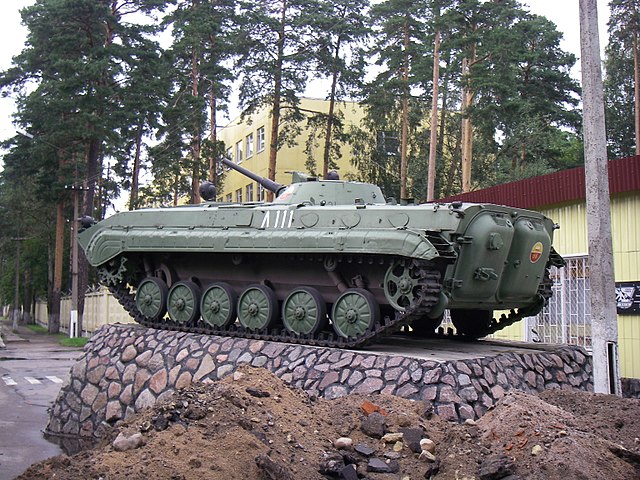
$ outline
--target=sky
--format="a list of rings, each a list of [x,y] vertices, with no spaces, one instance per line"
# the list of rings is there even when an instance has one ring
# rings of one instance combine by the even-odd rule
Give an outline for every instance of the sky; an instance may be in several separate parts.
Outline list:
[[[563,33],[564,37],[561,47],[565,50],[575,54],[579,60],[580,54],[578,0],[525,0],[521,2],[530,8],[531,13],[545,16],[556,24],[559,31]],[[25,27],[21,25],[20,10],[26,6],[33,4],[36,0],[0,0],[0,43],[2,47],[0,51],[0,70],[4,70],[10,67],[12,58],[23,49],[27,33]],[[13,101],[7,98],[0,98],[0,142],[15,135],[16,131],[11,122],[11,116],[15,109]],[[597,0],[599,23],[599,32],[601,48],[604,48],[607,36],[607,23],[609,15],[608,0]],[[572,75],[579,80],[580,76],[579,61],[572,71]]]

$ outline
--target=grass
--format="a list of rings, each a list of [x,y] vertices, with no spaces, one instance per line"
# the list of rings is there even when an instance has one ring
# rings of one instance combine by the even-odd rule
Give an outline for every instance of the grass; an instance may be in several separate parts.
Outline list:
[[[35,324],[29,324],[25,326],[34,332],[41,334],[48,334],[48,329],[45,327]]]
[[[58,339],[59,344],[66,347],[84,347],[89,339],[85,338],[86,337],[70,338],[64,333],[60,333],[58,334],[54,334]],[[25,326],[35,333],[42,334],[48,334],[48,329],[42,326],[33,324],[30,324]]]
[[[88,341],[88,338],[84,337],[70,338],[63,334],[58,334],[59,338],[59,342],[62,346],[71,347],[84,347]]]

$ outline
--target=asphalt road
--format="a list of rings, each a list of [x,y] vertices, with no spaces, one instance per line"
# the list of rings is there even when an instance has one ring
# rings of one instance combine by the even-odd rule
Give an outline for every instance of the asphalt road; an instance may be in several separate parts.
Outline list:
[[[10,332],[10,323],[3,320],[1,325],[6,349],[0,349],[0,480],[10,480],[23,473],[25,469],[35,462],[63,453],[57,445],[46,440],[42,433],[48,422],[48,409],[54,402],[61,388],[68,380],[70,369],[82,353],[82,349],[61,347],[55,337],[44,334],[36,334],[20,324],[17,335]]]

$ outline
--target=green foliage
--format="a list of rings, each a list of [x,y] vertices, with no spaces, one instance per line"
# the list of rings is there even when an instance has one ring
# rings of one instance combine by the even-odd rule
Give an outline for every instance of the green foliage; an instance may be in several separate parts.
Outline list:
[[[143,190],[144,204],[169,201],[176,202],[178,197],[188,196],[192,202],[197,196],[198,183],[191,180],[206,177],[208,162],[203,161],[202,154],[206,153],[208,158],[216,152],[209,147],[203,151],[203,143],[208,123],[215,119],[207,118],[207,108],[213,108],[214,112],[224,111],[227,105],[232,77],[229,63],[237,50],[236,13],[236,2],[232,0],[192,0],[178,3],[175,9],[165,20],[165,25],[171,29],[173,43],[163,56],[161,77],[166,82],[160,87],[163,93],[161,113],[162,119],[156,130],[160,143],[149,151],[154,183]]]
[[[327,112],[313,112],[307,119],[308,140],[305,147],[307,169],[311,172],[317,172],[323,175],[337,168],[337,161],[342,155],[341,146],[348,142],[349,136],[344,128],[343,115],[336,112],[336,104],[345,98],[353,98],[358,95],[363,83],[365,71],[365,43],[370,33],[368,22],[369,0],[320,0],[318,4],[318,8],[312,18],[313,26],[311,33],[313,40],[309,43],[312,50],[312,63],[315,68],[315,73],[325,79],[330,84],[327,99],[329,103]]]
[[[26,286],[22,302],[28,308],[34,295],[40,295],[51,290],[52,279],[54,222],[56,207],[66,205],[67,218],[72,217],[68,209],[69,199],[63,187],[71,185],[87,187],[81,202],[81,212],[100,218],[109,193],[114,196],[119,192],[115,184],[101,190],[102,195],[95,195],[104,156],[108,154],[116,157],[124,151],[121,141],[126,138],[121,127],[129,112],[137,111],[132,100],[136,95],[125,95],[126,87],[131,86],[128,74],[136,69],[141,59],[134,46],[148,50],[150,43],[144,40],[145,28],[128,23],[123,19],[131,14],[148,14],[165,4],[157,0],[117,0],[113,1],[75,0],[40,0],[21,11],[23,22],[28,29],[27,42],[22,52],[14,58],[13,66],[0,74],[0,89],[4,95],[15,95],[18,106],[16,124],[27,133],[16,137],[5,146],[10,151],[4,157],[3,187],[10,196],[27,195],[12,210],[18,218],[17,224],[25,237],[21,284]],[[86,280],[86,269],[81,268],[81,286]],[[28,208],[22,212],[20,204]]]
[[[640,107],[635,104],[634,96],[635,80],[634,49],[638,49],[638,37],[640,33],[640,0],[610,0],[609,5],[611,12],[609,23],[609,40],[605,52],[605,72],[604,85],[608,147],[609,158],[620,158],[635,155],[637,139],[635,133],[635,122],[634,118],[635,110]]]
[[[48,330],[47,328],[40,325],[34,324],[30,324],[26,326],[26,327],[33,332],[39,334],[48,334]]]
[[[466,86],[472,94],[473,106],[466,113],[473,122],[473,188],[481,188],[580,164],[583,155],[573,146],[580,125],[580,113],[578,109],[579,86],[568,74],[576,59],[559,48],[561,36],[547,19],[526,13],[516,1],[482,2],[474,0],[405,2],[398,0],[390,0],[376,5],[373,10],[376,28],[371,55],[382,68],[376,78],[365,87],[363,103],[367,110],[367,118],[362,127],[361,135],[368,135],[370,143],[383,132],[391,132],[400,138],[400,101],[408,89],[411,94],[408,145],[410,188],[413,196],[423,199],[429,144],[428,107],[431,101],[433,53],[431,49],[436,26],[442,33],[436,191],[441,196],[450,195],[460,191],[460,133],[462,90]],[[356,155],[353,161],[361,167],[369,160],[379,167],[362,170],[368,180],[379,179],[380,160]],[[386,172],[399,171],[399,157],[390,157],[384,163]],[[410,71],[408,85],[398,75],[406,65]],[[469,72],[462,76],[463,58],[469,65]],[[408,25],[408,48],[401,42]]]

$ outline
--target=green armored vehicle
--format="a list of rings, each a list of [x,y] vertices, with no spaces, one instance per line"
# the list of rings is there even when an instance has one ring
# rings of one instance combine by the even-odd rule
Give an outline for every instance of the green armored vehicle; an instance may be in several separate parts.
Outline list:
[[[456,202],[447,204],[398,205],[386,202],[380,188],[372,184],[310,178],[294,173],[294,183],[286,187],[258,176],[223,158],[225,165],[240,171],[276,194],[273,203],[222,204],[213,202],[179,207],[142,209],[117,214],[85,229],[78,237],[91,265],[97,267],[99,278],[138,322],[149,327],[330,346],[356,347],[387,333],[403,331],[423,335],[434,334],[447,308],[458,334],[476,339],[541,310],[552,292],[547,268],[564,262],[552,248],[553,222],[539,213],[505,206]],[[494,320],[494,310],[512,311]]]

